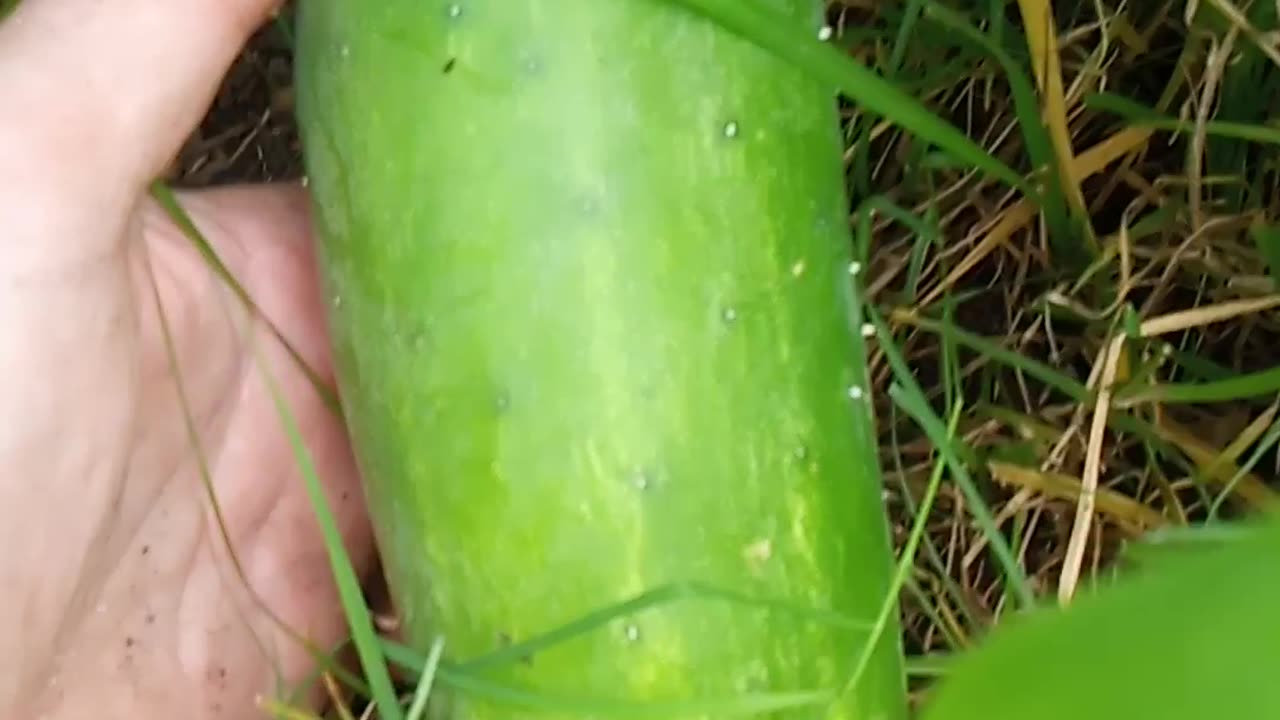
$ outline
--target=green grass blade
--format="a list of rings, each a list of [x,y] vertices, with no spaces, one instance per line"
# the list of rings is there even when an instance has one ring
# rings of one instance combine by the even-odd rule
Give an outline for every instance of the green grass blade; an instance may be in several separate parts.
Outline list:
[[[205,236],[168,186],[162,182],[154,182],[149,191],[170,219],[205,260],[218,278],[228,285],[238,301],[251,313],[258,313],[256,305],[218,256]],[[321,672],[330,672],[355,692],[368,695],[369,691],[361,679],[350,672],[334,659],[337,655],[337,650],[327,653],[322,652],[280,619],[255,594],[255,601],[268,614],[279,629],[304,648],[317,665],[316,676]],[[229,540],[220,507],[212,490],[212,480],[202,456],[202,451],[188,412],[186,417],[188,434],[194,450],[201,459],[199,464],[203,483],[208,494],[222,539],[229,546]],[[287,349],[292,359],[307,376],[313,387],[339,416],[336,397],[318,378],[279,332],[272,326],[274,335]],[[181,378],[181,370],[177,366],[166,313],[158,307],[170,361],[177,379],[181,404],[189,410]],[[244,573],[234,553],[231,558],[238,574],[243,580]],[[156,301],[159,306],[158,290],[152,283]],[[300,689],[295,689],[292,696],[300,696]]]
[[[335,518],[329,506],[314,467],[295,420],[274,380],[264,369],[264,373],[303,477],[308,496],[322,533],[336,586],[351,630],[356,650],[381,718],[388,720],[403,720],[404,716],[395,692],[369,609],[365,602],[360,582],[346,549]]]
[[[1156,349],[1165,354],[1188,376],[1202,380],[1220,380],[1227,379],[1237,376],[1236,371],[1211,359],[1197,354],[1170,343],[1163,343]]]
[[[235,277],[213,247],[195,225],[191,217],[184,210],[170,187],[162,181],[155,181],[150,188],[150,194],[178,227],[215,273],[251,313],[262,316],[256,303]],[[313,388],[320,396],[328,409],[340,418],[342,413],[337,393],[321,380],[320,375],[304,361],[301,355],[273,324],[268,323],[275,337],[284,347],[292,360],[308,379]]]
[[[1280,392],[1280,365],[1263,370],[1214,381],[1130,386],[1123,388],[1116,393],[1116,399],[1132,402],[1143,401],[1156,401],[1168,404],[1201,404],[1233,401],[1269,395]]]
[[[935,218],[925,219],[898,205],[886,195],[872,195],[860,203],[854,214],[858,219],[858,231],[855,235],[857,256],[861,262],[868,265],[872,233],[871,221],[876,213],[894,220],[911,230],[916,236],[911,253],[904,293],[909,298],[915,297],[929,246],[941,246],[941,236]]]
[[[1042,121],[1037,92],[1030,79],[1014,59],[1002,48],[974,27],[959,13],[935,2],[929,2],[925,10],[926,17],[954,32],[957,37],[981,49],[998,62],[1005,74],[1013,101],[1015,115],[1022,130],[1022,138],[1037,179],[1046,186],[1041,195],[1042,209],[1051,232],[1050,237],[1067,257],[1081,256],[1081,245],[1076,242],[1078,234],[1071,222],[1066,198],[1060,188],[1060,169],[1047,129]]]
[[[293,31],[292,24],[286,19],[282,13],[277,13],[274,17],[273,22],[274,26],[284,40],[286,45],[291,51],[295,49],[295,39]]]
[[[925,553],[945,594],[950,595],[952,603],[958,608],[964,620],[972,626],[980,626],[979,615],[973,605],[971,595],[962,589],[949,570],[931,536],[926,535],[924,539]],[[910,486],[906,479],[907,472],[902,463],[897,418],[898,409],[895,405],[890,407],[891,417],[889,424],[891,455],[902,501],[907,514],[914,516],[919,510]],[[908,576],[908,588],[916,597],[926,614],[944,634],[950,647],[962,647],[965,643],[938,611],[925,590],[913,576]]]
[[[601,698],[585,698],[537,692],[506,686],[462,673],[441,669],[439,673],[440,681],[458,691],[493,702],[534,711],[554,712],[559,715],[593,716],[664,720],[676,717],[706,717],[719,718],[760,716],[830,704],[834,695],[830,690],[768,693],[747,693],[733,698],[634,702]]]
[[[932,653],[922,656],[909,656],[906,661],[906,672],[909,677],[930,678],[941,678],[947,675],[949,666],[953,659],[951,655],[946,653]]]
[[[564,625],[525,641],[514,644],[459,664],[460,670],[477,671],[496,666],[510,664],[587,633],[600,629],[617,620],[654,607],[685,600],[721,600],[742,606],[759,608],[808,619],[817,623],[855,631],[867,631],[870,623],[849,618],[841,614],[798,605],[780,600],[757,598],[695,582],[669,584],[655,588],[618,603],[601,608]]]
[[[714,21],[798,67],[815,79],[840,91],[873,113],[882,116],[944,150],[959,160],[1032,196],[1038,195],[1021,175],[987,152],[954,126],[940,118],[896,86],[861,64],[817,39],[816,33],[809,35],[794,29],[794,23],[781,21],[777,13],[754,3],[744,3],[739,0],[655,0],[679,6]]]
[[[1096,93],[1084,97],[1085,106],[1091,109],[1110,113],[1123,118],[1132,125],[1186,133],[1194,131],[1194,124],[1166,115],[1123,96],[1111,93]],[[1265,125],[1211,120],[1204,125],[1207,135],[1251,141],[1266,144],[1280,144],[1280,129]]]
[[[901,67],[906,54],[906,51],[918,22],[923,4],[923,0],[908,0],[901,16],[891,56],[885,73],[888,78],[893,79]]]
[[[908,541],[899,558],[888,594],[872,629],[871,636],[865,644],[857,659],[843,692],[847,693],[855,687],[872,660],[873,652],[889,623],[891,615],[899,609],[899,592],[914,567],[915,556],[929,518],[942,478],[945,462],[939,458],[935,463],[926,491],[916,515]],[[895,402],[911,404],[916,401],[910,395],[901,392],[900,386],[896,385],[889,390]],[[956,404],[948,429],[949,439],[954,440],[956,427],[960,417],[960,406]]]
[[[1244,463],[1240,464],[1236,471],[1215,497],[1209,509],[1209,519],[1217,520],[1222,507],[1235,490],[1240,481],[1280,442],[1280,419],[1276,419],[1259,440]]]
[[[939,242],[941,237],[937,224],[923,218],[893,202],[887,195],[875,195],[868,198],[861,203],[855,213],[860,216],[866,214],[869,218],[872,213],[879,213],[900,223],[916,234],[921,236],[931,243]],[[865,263],[868,257],[864,254],[861,259]]]
[[[736,697],[717,699],[699,699],[635,702],[622,699],[581,697],[542,692],[506,685],[482,678],[472,670],[467,670],[442,661],[435,672],[436,683],[476,698],[537,712],[549,712],[566,715],[630,718],[669,718],[701,715],[711,717],[745,717],[829,704],[836,695],[830,690],[769,693],[745,693]],[[418,670],[422,663],[419,654],[406,646],[384,640],[386,656],[394,663],[411,670]]]
[[[437,638],[433,643],[420,677],[420,680],[406,716],[406,720],[421,720],[426,710],[440,662],[444,646],[443,638]]]
[[[1125,547],[1122,556],[1126,564],[1136,567],[1174,559],[1188,552],[1195,551],[1205,547],[1241,541],[1249,537],[1250,531],[1236,523],[1215,523],[1201,525],[1183,526],[1169,526],[1153,530]]]
[[[873,308],[868,307],[865,312],[876,327],[881,346],[898,382],[901,386],[900,397],[913,396],[912,402],[904,403],[896,398],[900,407],[917,422],[946,461],[957,484],[968,502],[975,521],[986,537],[989,546],[1006,577],[1008,588],[1020,605],[1028,608],[1034,606],[1035,598],[1006,538],[999,529],[989,507],[960,457],[956,447],[965,445],[957,439],[948,437],[946,426],[931,409],[909,366],[897,348],[890,328]]]
[[[1273,288],[1280,289],[1280,226],[1267,223],[1257,223],[1250,228],[1250,236],[1259,252],[1267,264],[1268,274],[1271,279]]]
[[[694,582],[670,584],[644,592],[622,602],[604,608],[536,637],[461,663],[440,663],[435,677],[439,683],[487,700],[517,705],[529,709],[561,712],[574,711],[623,717],[669,717],[671,713],[692,714],[704,712],[719,716],[753,715],[828,702],[834,698],[832,691],[812,691],[789,693],[750,694],[728,699],[673,701],[637,705],[614,700],[557,696],[505,686],[481,679],[478,674],[487,669],[515,663],[555,645],[603,627],[623,617],[664,604],[687,600],[719,600],[807,618],[811,621],[865,633],[871,625],[844,616],[783,601],[753,597]],[[378,640],[385,656],[392,662],[422,674],[430,661],[408,646],[383,638]]]
[[[341,664],[339,660],[350,645],[350,637],[337,643],[326,653],[315,653],[316,666],[300,681],[294,686],[283,700],[292,706],[305,703],[325,673],[329,673],[346,686],[348,690],[360,696],[371,697],[371,691],[364,681]]]
[[[1078,403],[1091,406],[1095,400],[1095,395],[1083,384],[1058,372],[1052,367],[950,324],[927,318],[918,317],[911,320],[912,325],[922,330],[948,336],[970,349],[1040,381]],[[1135,434],[1157,451],[1164,458],[1181,467],[1187,468],[1185,460],[1175,448],[1161,438],[1156,429],[1145,419],[1129,413],[1114,411],[1108,415],[1107,424],[1114,429]]]
[[[1081,402],[1091,401],[1092,394],[1084,384],[1065,375],[1048,365],[1032,359],[954,325],[923,317],[912,318],[912,325],[924,330],[948,337],[992,359],[1019,370],[1072,399]]]

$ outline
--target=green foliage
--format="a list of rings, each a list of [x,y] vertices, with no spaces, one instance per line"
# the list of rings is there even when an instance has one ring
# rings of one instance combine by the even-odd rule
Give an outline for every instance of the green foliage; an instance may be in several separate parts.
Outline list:
[[[1280,684],[1274,680],[1280,653],[1280,561],[1280,522],[1274,520],[1204,543],[1182,544],[1176,553],[1151,554],[1146,562],[1115,581],[1077,598],[1067,609],[1044,609],[1010,619],[969,656],[955,659],[924,714],[924,720],[1077,720],[1084,718],[1103,720],[1203,720],[1207,718],[1280,718]]]
[[[1258,251],[1267,264],[1267,268],[1273,287],[1280,291],[1280,225],[1264,223],[1259,223],[1251,227],[1251,236]]]

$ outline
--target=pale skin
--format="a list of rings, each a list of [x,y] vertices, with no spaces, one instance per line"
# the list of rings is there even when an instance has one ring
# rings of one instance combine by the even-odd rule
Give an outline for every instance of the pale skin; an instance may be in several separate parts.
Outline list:
[[[270,331],[272,323],[328,383],[333,381],[305,195],[298,186],[242,187],[180,195],[182,202],[263,311],[261,317],[247,313],[145,192],[201,118],[238,49],[272,11],[272,0],[24,0],[0,31],[0,416],[0,718],[264,718],[259,702],[307,676],[315,667],[306,651],[277,621],[324,649],[344,638],[345,629],[325,551],[293,453],[258,362],[265,361],[294,412],[358,571],[367,572],[374,552],[352,455],[343,427]],[[248,593],[229,562],[187,430],[159,319],[154,287],[167,314],[187,400],[235,555],[254,593]]]

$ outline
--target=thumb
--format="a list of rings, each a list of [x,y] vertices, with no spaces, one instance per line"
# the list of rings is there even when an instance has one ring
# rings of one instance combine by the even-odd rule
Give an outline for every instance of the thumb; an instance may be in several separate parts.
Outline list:
[[[122,181],[136,191],[160,172],[204,114],[225,72],[251,33],[273,12],[280,0],[100,0],[92,2],[68,2],[60,0],[23,0],[0,27],[0,96],[5,98],[6,111],[0,119],[0,157],[10,154],[30,160],[27,171],[52,163],[84,182],[100,186]]]

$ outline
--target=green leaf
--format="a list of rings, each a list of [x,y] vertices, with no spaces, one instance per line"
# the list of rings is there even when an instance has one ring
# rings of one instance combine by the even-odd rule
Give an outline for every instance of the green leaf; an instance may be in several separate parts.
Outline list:
[[[1168,720],[1280,718],[1280,685],[1274,678],[1280,654],[1280,613],[1276,612],[1280,585],[1280,564],[1275,561],[1280,544],[1280,522],[1251,526],[1230,542],[1211,543],[1132,572],[1092,594],[1079,596],[1067,609],[1043,609],[1010,620],[972,654],[951,660],[947,678],[938,687],[923,716],[924,720],[1012,719],[1059,720],[1153,719]]]

